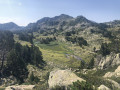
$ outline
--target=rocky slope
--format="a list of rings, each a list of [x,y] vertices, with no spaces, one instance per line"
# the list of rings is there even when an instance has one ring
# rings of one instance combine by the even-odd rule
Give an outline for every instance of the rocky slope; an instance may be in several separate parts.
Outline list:
[[[120,66],[118,66],[118,68],[113,72],[108,72],[103,76],[106,77],[114,77],[112,76],[116,77],[120,77]]]
[[[119,53],[117,54],[111,53],[111,54],[104,57],[99,56],[96,58],[97,68],[100,69],[105,69],[110,67],[114,67],[115,66],[120,65],[120,54]]]

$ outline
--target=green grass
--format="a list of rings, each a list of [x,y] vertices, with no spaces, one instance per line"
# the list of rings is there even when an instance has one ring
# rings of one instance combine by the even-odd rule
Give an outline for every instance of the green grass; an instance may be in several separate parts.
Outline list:
[[[60,42],[54,41],[55,42],[50,42],[50,44],[43,44],[37,43],[35,44],[41,48],[41,49],[48,50],[60,53],[72,53],[72,51],[68,48],[67,48],[66,44]]]
[[[72,58],[69,58],[65,55],[68,54],[72,55],[73,53],[73,52],[69,47],[68,49],[68,44],[67,44],[63,42],[53,41],[55,42],[51,42],[50,44],[41,44],[38,42],[34,42],[36,46],[38,46],[40,49],[41,52],[42,50],[43,58],[47,63],[50,63],[50,65],[55,67],[62,68],[70,68],[68,67],[74,68],[78,68],[80,64],[80,61],[78,60],[76,60]]]
[[[58,40],[51,42],[49,43],[51,44],[42,44],[39,42],[39,38],[46,38],[46,36],[40,36],[35,39],[34,40],[35,45],[39,47],[40,49],[41,52],[42,50],[43,58],[46,62],[52,62],[53,65],[56,66],[64,67],[77,68],[80,66],[80,60],[76,60],[76,59],[71,57],[70,55],[69,59],[66,55],[66,54],[78,56],[83,60],[88,63],[89,63],[90,60],[94,57],[94,53],[88,50],[87,47],[82,47],[75,45],[77,44],[71,44],[73,43]],[[64,38],[62,37],[58,38],[57,36],[58,39]]]
[[[66,55],[67,54],[78,56],[87,63],[89,63],[90,60],[95,57],[96,53],[92,51],[94,50],[93,49],[95,46],[98,50],[100,46],[100,42],[98,41],[99,39],[103,40],[101,42],[106,41],[104,42],[109,41],[105,38],[100,38],[100,35],[94,35],[94,37],[91,33],[91,36],[85,36],[84,33],[80,34],[82,36],[87,40],[89,45],[87,46],[85,46],[81,47],[75,44],[73,44],[70,42],[65,42],[64,38],[65,37],[60,35],[56,37],[58,39],[55,41],[49,43],[51,44],[40,44],[39,39],[42,38],[53,37],[52,35],[48,36],[44,36],[37,33],[34,33],[34,37],[35,37],[34,41],[35,45],[39,47],[42,52],[44,60],[48,62],[52,62],[54,65],[58,65],[58,67],[61,63],[63,65],[61,66],[66,66],[75,68],[80,66],[80,63],[78,62],[81,62],[75,59],[70,57],[71,58],[67,58]]]

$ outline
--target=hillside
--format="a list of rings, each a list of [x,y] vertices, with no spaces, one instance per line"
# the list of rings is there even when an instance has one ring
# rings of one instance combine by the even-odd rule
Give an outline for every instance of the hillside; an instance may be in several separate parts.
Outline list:
[[[9,31],[21,30],[24,28],[22,27],[21,27],[12,22],[7,23],[1,24],[0,25],[0,30],[11,30]]]
[[[65,88],[72,90],[80,90],[77,88],[87,88],[84,90],[98,90],[96,89],[104,90],[104,88],[108,88],[106,90],[120,90],[119,72],[120,58],[120,29],[119,23],[120,25],[119,19],[111,22],[99,23],[89,20],[83,16],[72,17],[68,15],[63,14],[51,18],[47,17],[43,18],[34,23],[30,23],[25,27],[17,31],[13,31],[13,26],[7,29],[12,30],[10,35],[7,35],[9,31],[2,31],[1,35],[4,34],[0,40],[0,47],[4,46],[9,39],[13,40],[13,43],[5,47],[5,49],[0,49],[2,51],[6,50],[8,46],[11,48],[4,54],[9,56],[6,56],[6,62],[4,66],[2,74],[4,75],[3,80],[0,84],[3,88],[10,85],[20,84],[27,85],[25,84],[31,85],[35,85],[34,89],[37,90],[65,90]],[[4,81],[10,81],[15,83],[11,84]],[[20,27],[15,25],[15,29]],[[15,79],[10,80],[10,76]],[[13,68],[14,64],[17,69]],[[5,38],[8,36],[9,38]],[[2,58],[1,56],[1,60],[3,60]],[[76,81],[81,80],[83,81]]]

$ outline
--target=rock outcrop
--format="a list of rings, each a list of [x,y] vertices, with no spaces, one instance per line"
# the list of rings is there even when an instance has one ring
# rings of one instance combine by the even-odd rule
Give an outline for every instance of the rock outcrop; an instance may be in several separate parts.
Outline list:
[[[111,90],[109,88],[104,85],[100,85],[98,88],[98,90]]]
[[[112,67],[116,65],[120,65],[120,52],[119,54],[115,54],[111,53],[112,54],[105,56],[107,57],[100,57],[100,56],[95,59],[97,60],[94,60],[98,63],[97,64],[98,69],[105,69],[112,66]]]
[[[120,66],[118,66],[118,68],[113,72],[108,72],[103,76],[106,77],[110,77],[115,76],[116,77],[120,77]]]
[[[81,78],[80,78],[72,72],[69,70],[55,70],[51,72],[50,73],[48,83],[49,84],[49,88],[51,88],[57,86],[67,86],[78,80],[81,81],[86,81],[84,80]]]
[[[113,84],[113,86],[119,90],[120,90],[120,84],[117,82],[111,79],[106,79]]]
[[[10,76],[6,78],[2,78],[0,82],[0,86],[8,86],[12,85],[17,84],[17,80],[14,76]]]
[[[7,90],[34,90],[32,89],[36,86],[34,85],[16,85],[18,86],[13,85],[15,86],[9,86],[4,89]]]

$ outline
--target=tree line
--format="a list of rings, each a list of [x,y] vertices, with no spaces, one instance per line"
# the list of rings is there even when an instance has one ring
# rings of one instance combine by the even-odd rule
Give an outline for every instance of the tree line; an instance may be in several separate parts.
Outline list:
[[[112,43],[102,43],[102,44],[99,51],[98,52],[98,53],[103,55],[104,56],[108,55],[112,52],[116,53],[120,53],[120,40],[118,39],[116,40],[114,39],[110,42]]]
[[[67,36],[64,38],[68,41],[72,42],[74,44],[75,43],[82,47],[83,45],[86,46],[88,45],[87,41],[82,37],[76,37],[78,36],[74,37]]]
[[[51,42],[56,40],[56,37],[49,37],[45,38],[40,38],[39,40],[41,44],[49,44]]]
[[[0,51],[1,49],[0,54],[1,58],[0,59],[1,63],[0,67],[1,65],[0,74],[0,78],[5,77],[11,76],[12,75],[17,78],[17,79],[20,83],[24,82],[24,81],[28,76],[28,74],[27,65],[30,64],[37,66],[37,67],[42,66],[43,66],[45,62],[43,61],[42,54],[38,47],[36,47],[33,43],[31,46],[25,45],[27,46],[23,46],[19,43],[15,43],[13,37],[13,33],[12,33],[9,31],[1,31],[0,36]],[[4,51],[6,52],[8,53],[4,53]]]

